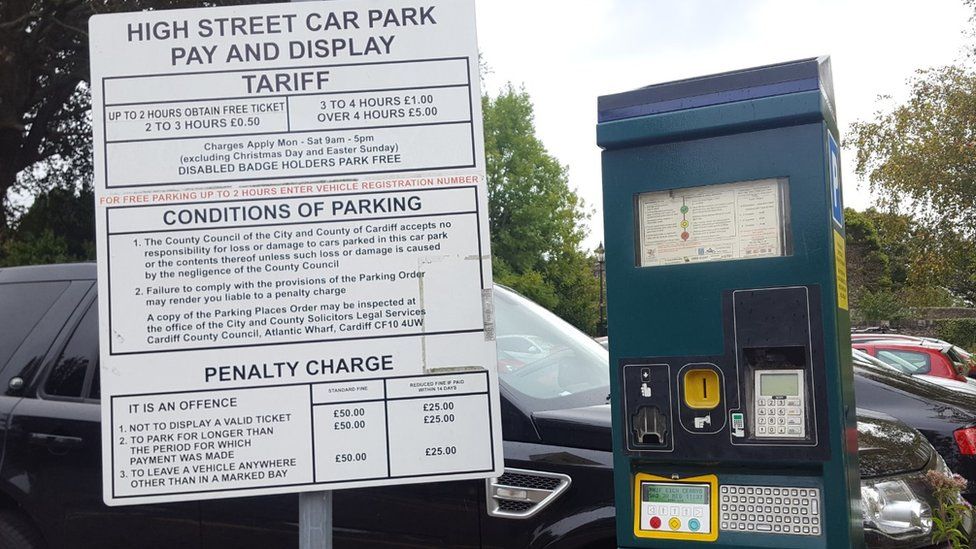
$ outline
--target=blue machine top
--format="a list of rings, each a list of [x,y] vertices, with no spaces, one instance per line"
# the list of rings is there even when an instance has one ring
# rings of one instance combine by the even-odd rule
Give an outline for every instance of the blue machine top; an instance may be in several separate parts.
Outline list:
[[[598,97],[598,122],[601,123],[650,115],[800,92],[820,90],[825,95],[828,108],[832,111],[834,106],[829,57],[823,56],[753,68],[652,85],[631,91]]]

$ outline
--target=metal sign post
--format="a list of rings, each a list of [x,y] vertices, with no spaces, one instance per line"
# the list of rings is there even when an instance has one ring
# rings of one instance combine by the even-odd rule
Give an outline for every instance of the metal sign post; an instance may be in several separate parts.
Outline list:
[[[333,549],[333,532],[332,493],[331,489],[318,492],[299,493],[299,549]],[[316,0],[290,0],[294,2],[307,2]]]
[[[315,492],[304,492],[299,495],[299,549],[331,549],[333,545],[333,519],[332,510],[333,492],[329,490]]]

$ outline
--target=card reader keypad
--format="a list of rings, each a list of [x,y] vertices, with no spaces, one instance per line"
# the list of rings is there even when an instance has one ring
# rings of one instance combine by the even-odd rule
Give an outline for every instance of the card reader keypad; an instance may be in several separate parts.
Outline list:
[[[756,400],[756,437],[804,438],[805,434],[803,407],[801,399],[797,397],[761,397]]]
[[[820,490],[815,488],[722,485],[720,491],[720,529],[726,531],[817,536],[821,534],[820,510],[821,509]]]

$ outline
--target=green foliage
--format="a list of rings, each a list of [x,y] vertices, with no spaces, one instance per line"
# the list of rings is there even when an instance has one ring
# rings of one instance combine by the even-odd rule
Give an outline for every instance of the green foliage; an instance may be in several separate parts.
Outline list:
[[[4,245],[0,259],[0,266],[11,266],[69,262],[73,259],[68,250],[68,243],[64,237],[57,236],[50,230],[46,230],[35,238],[22,240],[16,239],[8,240]]]
[[[856,149],[856,170],[859,176],[867,178],[873,191],[878,192],[885,206],[900,207],[926,217],[928,226],[947,224],[958,228],[968,237],[976,235],[976,186],[976,94],[976,72],[965,66],[946,66],[917,72],[910,82],[910,96],[907,102],[877,116],[874,121],[854,123],[848,140]]]
[[[935,325],[937,337],[941,339],[967,349],[971,352],[976,353],[976,318],[966,318],[962,319],[945,319],[936,321]]]
[[[31,207],[20,219],[18,224],[10,236],[0,249],[0,265],[9,266],[91,260],[95,258],[94,199],[91,189],[83,189],[77,193],[65,188],[57,187],[38,196]]]
[[[932,285],[917,285],[904,287],[899,294],[903,301],[906,307],[913,308],[942,307],[946,307],[961,306],[960,301],[949,292],[946,288]]]
[[[90,79],[87,20],[96,13],[255,3],[249,0],[0,0],[0,247],[8,237],[18,212],[11,195],[32,196],[68,179],[75,189],[90,184],[91,175]]]
[[[883,290],[876,291],[862,290],[859,307],[855,310],[856,320],[870,324],[877,324],[883,321],[896,321],[905,318],[909,312],[900,296],[894,292]]]
[[[971,306],[976,304],[976,241],[972,238],[965,238],[955,232],[953,232],[941,241],[942,256],[946,262],[946,268],[942,275],[943,284],[952,291],[955,297],[965,300]],[[959,302],[953,304],[958,306]]]
[[[969,548],[969,540],[964,531],[964,523],[972,519],[972,508],[961,496],[961,491],[967,487],[967,480],[958,475],[935,470],[926,473],[926,480],[933,490],[933,494],[937,504],[933,515],[932,542],[956,549]]]
[[[891,289],[889,257],[885,252],[874,221],[867,214],[847,208],[845,212],[847,270],[850,305],[856,309],[860,305],[861,296],[864,291],[882,291]]]
[[[861,295],[864,291],[893,293],[900,297],[905,307],[935,307],[958,306],[976,301],[976,248],[971,240],[951,227],[929,227],[908,215],[891,212],[881,212],[872,208],[862,212],[846,210],[848,275],[852,307],[856,315],[861,305]]]
[[[967,303],[976,304],[976,186],[976,67],[976,48],[974,44],[965,62],[918,71],[909,79],[909,97],[902,104],[884,104],[871,120],[857,122],[852,125],[846,144],[854,148],[856,174],[869,182],[870,187],[880,198],[878,205],[884,213],[872,212],[884,252],[889,256],[893,287],[915,306]],[[976,0],[964,0],[967,5],[976,12]],[[976,24],[976,15],[969,22]]]
[[[598,287],[593,258],[580,249],[585,233],[582,225],[588,218],[581,199],[569,186],[566,168],[550,155],[535,134],[531,99],[526,92],[510,85],[495,98],[484,96],[482,102],[485,126],[485,142],[493,263],[496,280],[531,298],[583,330],[592,333],[597,319]]]
[[[871,223],[877,232],[880,245],[883,252],[888,258],[890,277],[893,288],[902,288],[908,281],[911,269],[911,254],[915,246],[912,241],[912,232],[915,224],[911,217],[890,212],[883,212],[873,208],[858,213]]]

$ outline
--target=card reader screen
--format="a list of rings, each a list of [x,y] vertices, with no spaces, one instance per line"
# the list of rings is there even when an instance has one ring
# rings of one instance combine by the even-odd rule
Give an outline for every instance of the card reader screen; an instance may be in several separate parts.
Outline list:
[[[761,396],[799,396],[799,383],[797,374],[790,373],[788,374],[762,374],[760,381],[760,392]]]
[[[710,487],[706,485],[697,485],[673,483],[646,483],[642,484],[642,501],[650,503],[691,504],[705,505],[709,503],[709,493]]]

